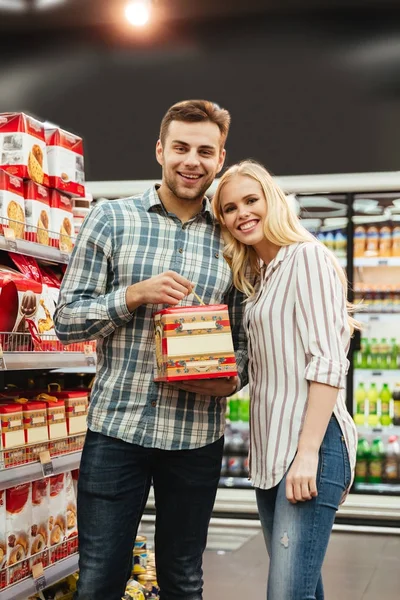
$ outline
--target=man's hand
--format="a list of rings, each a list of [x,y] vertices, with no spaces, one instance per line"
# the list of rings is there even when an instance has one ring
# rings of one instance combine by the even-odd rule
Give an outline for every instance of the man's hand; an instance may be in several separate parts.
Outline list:
[[[173,306],[177,305],[184,297],[191,293],[193,286],[191,282],[174,271],[169,271],[129,286],[126,293],[126,301],[128,309],[131,312],[139,306],[143,304],[165,304]]]
[[[223,397],[232,395],[236,392],[239,382],[238,377],[224,377],[212,379],[205,379],[179,382],[175,383],[174,386],[185,391],[203,395],[219,396]]]
[[[298,452],[290,468],[286,478],[286,496],[289,502],[293,504],[310,500],[318,495],[316,480],[319,456],[318,451],[310,451]]]

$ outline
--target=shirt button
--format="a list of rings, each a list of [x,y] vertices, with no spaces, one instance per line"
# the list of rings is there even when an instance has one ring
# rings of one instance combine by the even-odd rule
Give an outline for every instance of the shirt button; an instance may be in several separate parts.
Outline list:
[[[156,401],[152,401],[151,404],[152,407],[156,407]]]
[[[179,254],[180,252],[182,255],[183,251],[183,248],[179,248],[178,252],[179,250]]]
[[[217,251],[215,254],[215,258],[219,258],[219,254]]]

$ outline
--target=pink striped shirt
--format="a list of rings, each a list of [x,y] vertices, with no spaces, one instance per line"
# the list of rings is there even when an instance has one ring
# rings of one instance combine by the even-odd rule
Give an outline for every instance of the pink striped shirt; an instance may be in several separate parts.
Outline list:
[[[257,488],[268,489],[277,485],[286,473],[296,453],[307,406],[309,382],[314,381],[340,388],[334,412],[342,431],[348,449],[352,474],[354,470],[356,455],[357,431],[352,418],[347,410],[345,400],[346,375],[349,363],[346,356],[349,347],[350,337],[343,287],[325,248],[320,243],[306,242],[282,247],[262,273],[260,286],[254,298],[247,302],[244,320],[249,342],[249,380],[251,403],[250,426],[250,474],[252,482]]]

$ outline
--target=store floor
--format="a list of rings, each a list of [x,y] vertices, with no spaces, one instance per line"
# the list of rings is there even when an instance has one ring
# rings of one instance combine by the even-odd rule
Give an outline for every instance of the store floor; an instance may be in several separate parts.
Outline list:
[[[372,535],[353,533],[333,533],[323,569],[325,592],[325,600],[400,600],[400,536]],[[265,583],[268,570],[268,560],[265,550],[262,534],[259,530],[238,549],[222,553],[216,550],[207,550],[204,559],[204,575],[205,581],[204,600],[221,600],[221,598],[232,600],[265,600]],[[211,527],[210,534],[212,541],[216,536]],[[244,534],[238,530],[239,537]]]

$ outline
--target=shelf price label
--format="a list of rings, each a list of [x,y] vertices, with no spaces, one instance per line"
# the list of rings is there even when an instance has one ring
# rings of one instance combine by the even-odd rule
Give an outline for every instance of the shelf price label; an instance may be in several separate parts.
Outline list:
[[[61,250],[60,255],[60,257],[62,262],[68,264],[70,259],[70,254],[66,252],[62,252]]]
[[[388,259],[379,259],[378,261],[378,265],[381,266],[388,266],[389,264],[389,263]]]
[[[8,250],[15,252],[17,251],[17,244],[14,230],[10,227],[4,227],[4,234],[6,245]]]
[[[43,475],[44,477],[48,477],[54,475],[54,468],[50,455],[49,451],[44,451],[39,454],[39,456],[42,468]]]
[[[40,591],[44,590],[47,586],[43,565],[40,561],[39,563],[32,565],[32,575],[34,580],[35,586],[36,591],[40,592]]]

